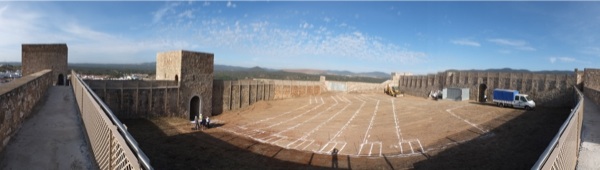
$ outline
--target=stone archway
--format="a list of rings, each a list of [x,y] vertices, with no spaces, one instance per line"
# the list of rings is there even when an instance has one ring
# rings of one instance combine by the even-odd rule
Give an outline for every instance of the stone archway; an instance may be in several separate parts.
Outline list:
[[[485,84],[480,84],[478,88],[478,101],[481,102],[486,102],[486,95],[487,85]]]
[[[174,80],[175,78],[175,82],[178,82],[178,75],[175,75]]]
[[[201,114],[201,109],[202,111],[201,101],[200,97],[196,96],[195,96],[190,100],[190,104],[189,113],[190,113],[189,118],[190,120],[194,120],[195,116],[199,116],[197,115]]]
[[[63,74],[59,74],[58,76],[57,85],[62,86],[64,85],[64,79],[65,79]]]

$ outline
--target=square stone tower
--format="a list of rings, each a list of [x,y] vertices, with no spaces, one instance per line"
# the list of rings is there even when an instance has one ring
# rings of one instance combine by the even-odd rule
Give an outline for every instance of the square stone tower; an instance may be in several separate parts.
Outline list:
[[[206,116],[210,116],[212,113],[212,99],[214,59],[214,55],[215,54],[180,50],[181,51],[174,51],[158,53],[157,55],[156,74],[156,80],[169,80],[178,81],[179,83],[180,96],[178,105],[185,112],[180,115],[192,119],[199,114]]]
[[[22,44],[22,71],[23,77],[46,69],[50,69],[53,71],[54,83],[56,85],[65,85],[66,83],[68,68],[67,61],[68,63],[68,49],[66,44]]]

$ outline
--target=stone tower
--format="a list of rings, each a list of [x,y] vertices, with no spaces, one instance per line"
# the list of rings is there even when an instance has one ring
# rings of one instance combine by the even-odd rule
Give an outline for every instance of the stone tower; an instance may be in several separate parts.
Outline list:
[[[53,75],[54,79],[53,84],[58,85],[63,85],[67,84],[66,78],[67,80],[68,67],[67,63],[68,59],[68,49],[66,44],[22,44],[22,75],[25,76],[47,69],[51,69],[53,71]]]
[[[156,72],[156,80],[167,80],[178,81],[180,93],[178,105],[184,111],[181,116],[192,118],[200,113],[204,116],[211,116],[212,112],[212,98],[213,80],[214,54],[181,50],[179,51],[174,51],[158,53],[157,55]]]

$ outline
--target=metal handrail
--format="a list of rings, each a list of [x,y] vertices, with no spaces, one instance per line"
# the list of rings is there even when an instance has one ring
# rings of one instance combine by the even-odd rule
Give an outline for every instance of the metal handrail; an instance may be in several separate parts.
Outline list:
[[[531,169],[534,170],[540,170],[542,167],[548,160],[552,152],[556,147],[560,138],[563,134],[565,132],[566,128],[569,124],[574,116],[577,113],[582,102],[581,103],[583,96],[581,93],[577,88],[578,87],[574,87],[574,88],[577,93],[579,100],[577,104],[572,111],[567,119],[562,125],[559,130],[559,131],[556,135],[552,140],[549,145],[542,154],[538,160]]]
[[[146,155],[139,147],[137,142],[129,133],[121,122],[113,113],[109,108],[91,89],[78,75],[74,76],[83,84],[86,89],[93,97],[105,112],[112,122],[116,125],[118,130],[123,137],[124,137],[126,142],[130,148],[134,151],[136,156],[141,163],[145,170],[153,170],[153,168],[150,164],[149,158]]]

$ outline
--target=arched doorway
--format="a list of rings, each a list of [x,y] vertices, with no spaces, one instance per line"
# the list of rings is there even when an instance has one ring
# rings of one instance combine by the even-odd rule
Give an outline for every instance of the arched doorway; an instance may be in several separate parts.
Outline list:
[[[178,75],[175,75],[175,82],[178,82]]]
[[[61,86],[64,85],[64,75],[63,74],[59,74],[58,76],[57,85]]]
[[[478,90],[478,101],[481,102],[486,102],[486,95],[487,85],[485,84],[480,84]]]
[[[198,96],[194,96],[190,101],[190,107],[189,111],[190,115],[189,116],[190,120],[194,120],[194,117],[200,114],[201,114],[201,105],[200,98]]]

